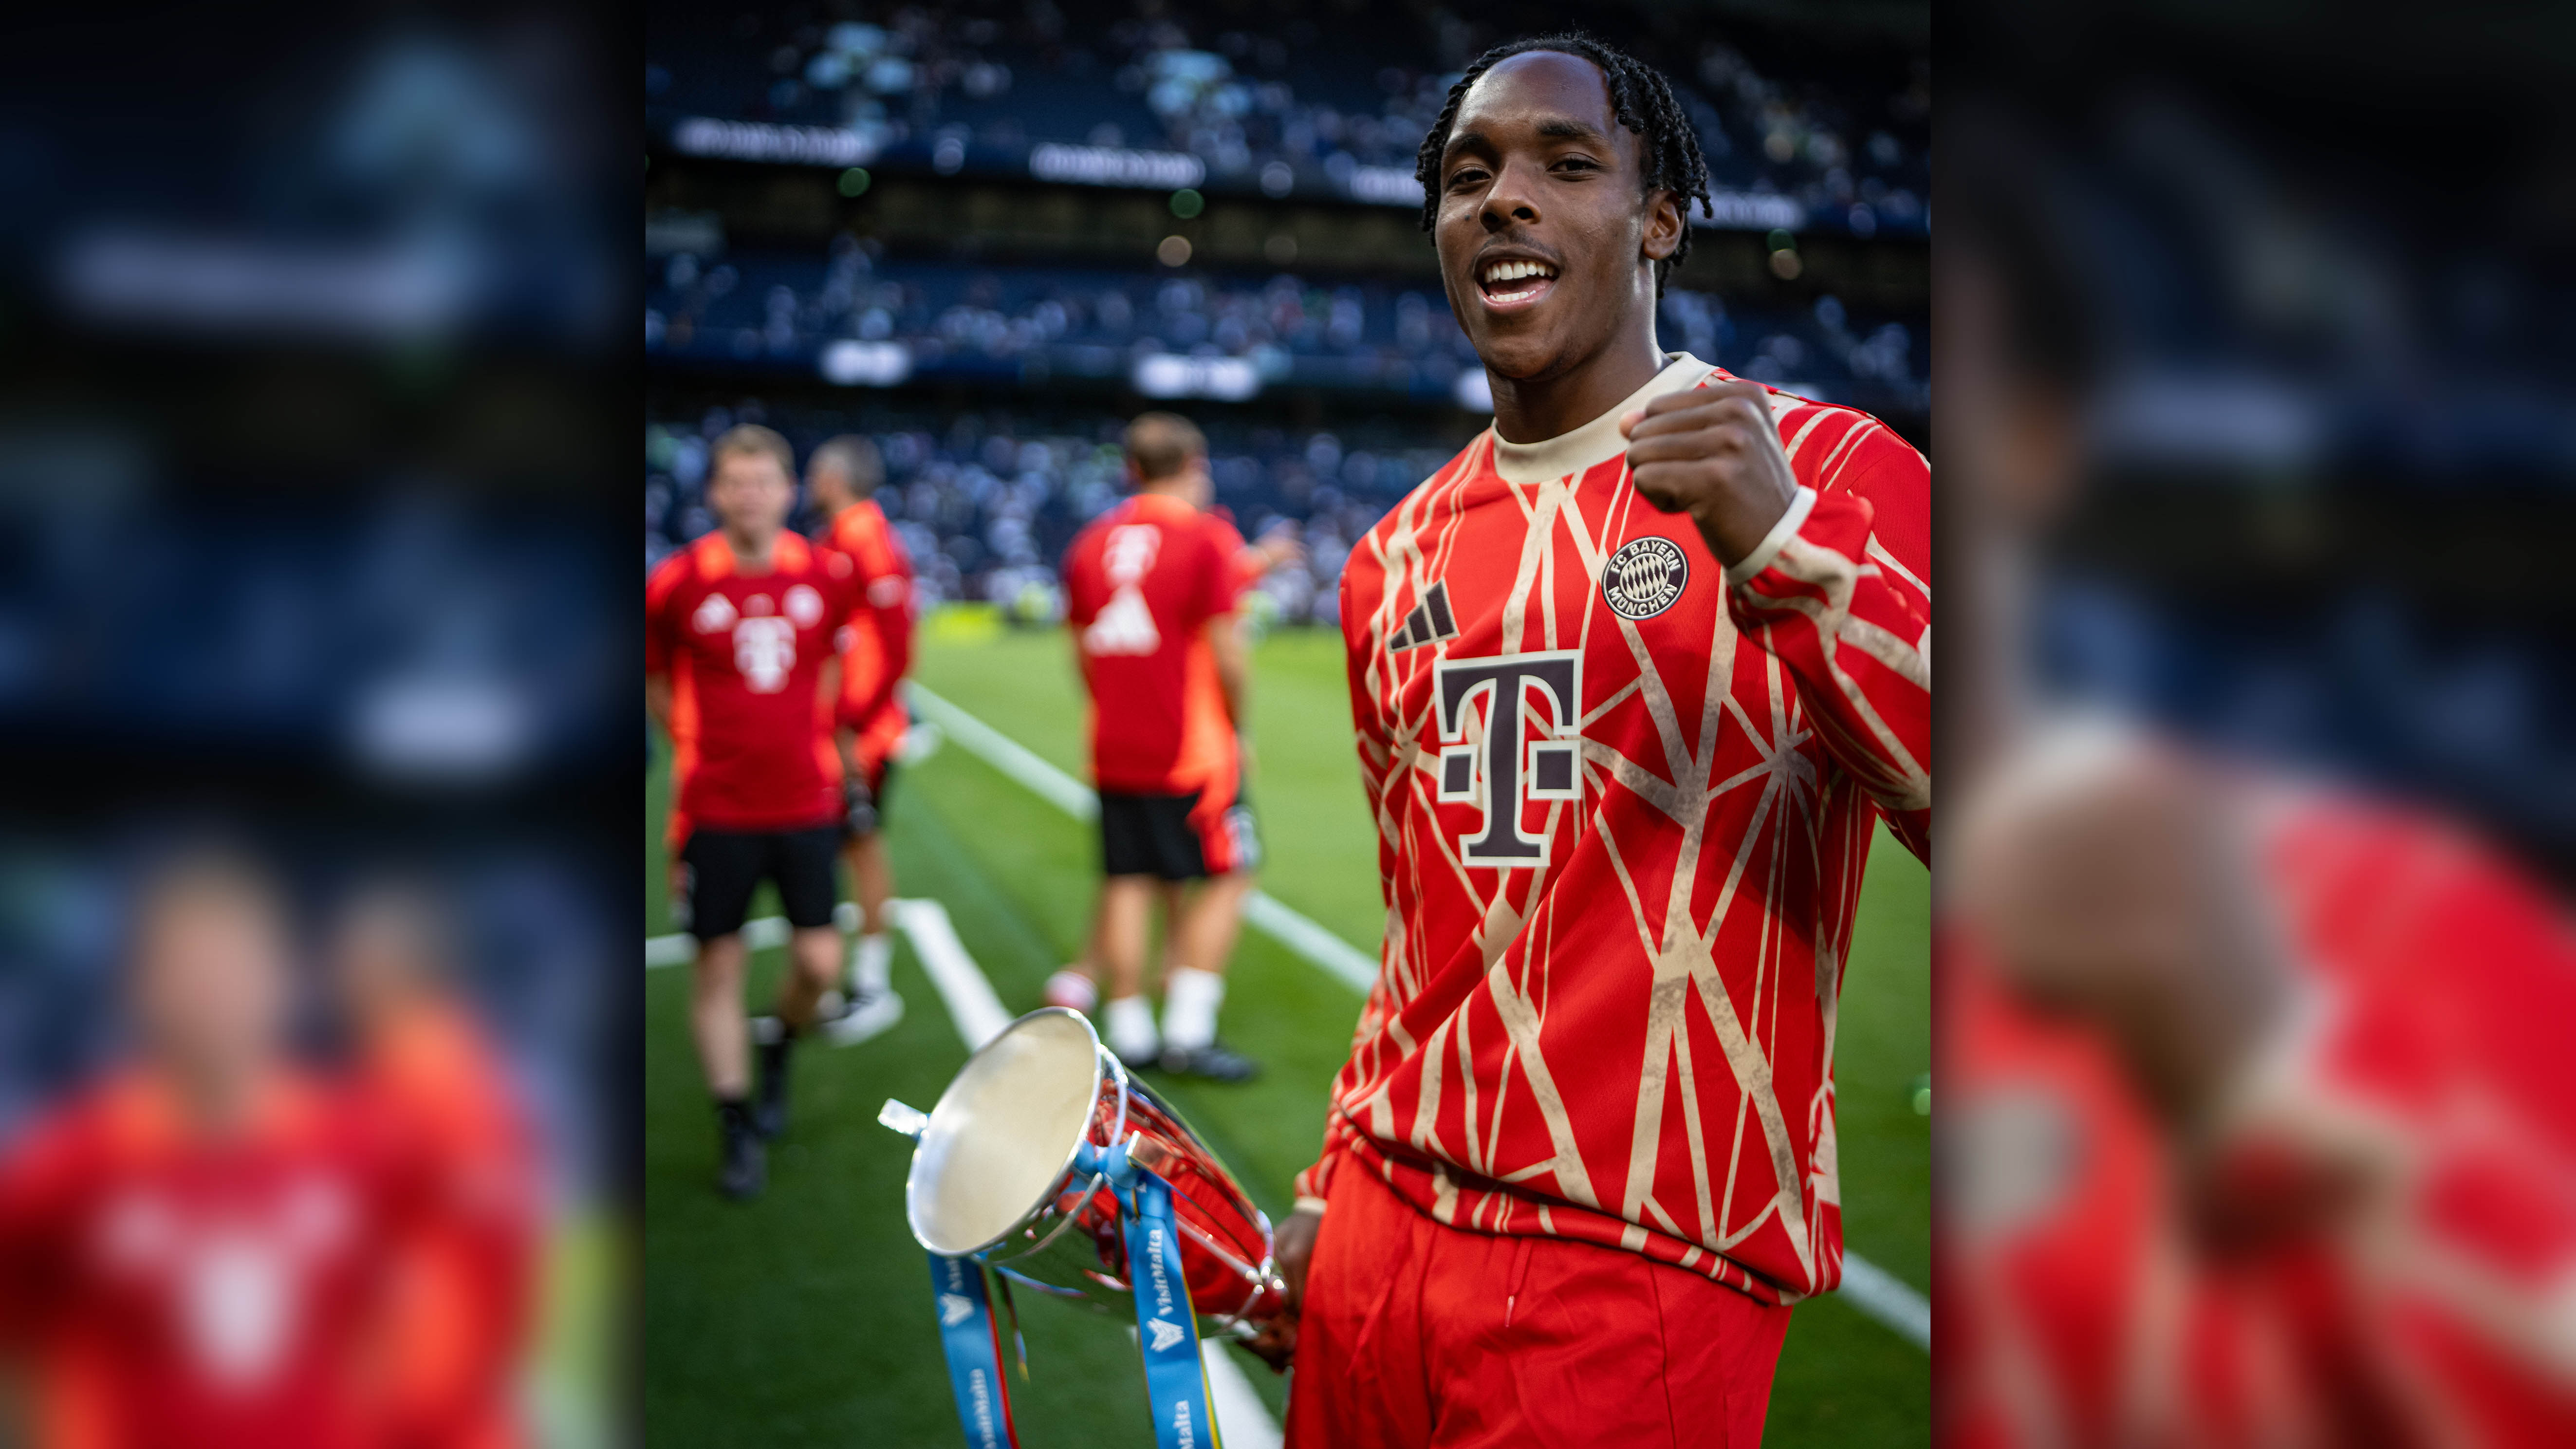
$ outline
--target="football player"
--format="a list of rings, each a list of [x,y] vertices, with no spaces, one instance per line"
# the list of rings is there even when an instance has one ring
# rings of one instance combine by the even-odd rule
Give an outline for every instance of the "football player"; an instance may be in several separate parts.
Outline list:
[[[693,1034],[720,1124],[719,1190],[737,1200],[758,1194],[767,1176],[764,1142],[784,1129],[790,1052],[841,975],[835,862],[847,809],[841,757],[831,734],[838,703],[834,637],[860,602],[850,557],[812,544],[784,527],[795,495],[792,451],[777,432],[746,424],[719,436],[710,450],[707,500],[721,525],[663,563],[648,580],[646,607],[646,702],[673,741],[674,813],[686,833],[678,843],[687,927],[699,942],[691,1016]],[[740,932],[754,889],[764,878],[775,883],[789,927],[792,967],[781,983],[774,1030],[760,1041],[760,1101],[751,1102],[749,1034],[742,999],[748,952]]]
[[[1227,1081],[1249,1079],[1256,1065],[1216,1040],[1226,964],[1259,853],[1250,810],[1244,801],[1241,745],[1248,672],[1236,605],[1247,583],[1244,541],[1232,525],[1200,507],[1208,451],[1201,431],[1177,415],[1147,412],[1130,424],[1125,442],[1135,494],[1084,529],[1069,547],[1063,568],[1069,620],[1090,695],[1094,778],[1099,790],[1103,883],[1093,941],[1110,988],[1101,1015],[1108,1044],[1124,1061]],[[1160,1030],[1141,988],[1149,913],[1161,898],[1171,945]],[[1049,1001],[1087,1010],[1094,983],[1070,968],[1049,981]]]
[[[1450,304],[1485,365],[1495,423],[1400,504],[1354,548],[1340,586],[1356,734],[1389,915],[1382,965],[1277,1254],[1300,1314],[1263,1347],[1295,1363],[1286,1435],[1298,1447],[1561,1442],[1757,1443],[1791,1303],[1836,1287],[1843,1267],[1832,1070],[1837,1001],[1867,855],[1881,822],[1920,855],[1930,826],[1929,468],[1917,451],[1867,414],[1787,394],[1656,344],[1655,302],[1689,247],[1688,213],[1707,187],[1693,128],[1655,72],[1588,37],[1558,36],[1501,46],[1468,68],[1418,155],[1425,210]]]

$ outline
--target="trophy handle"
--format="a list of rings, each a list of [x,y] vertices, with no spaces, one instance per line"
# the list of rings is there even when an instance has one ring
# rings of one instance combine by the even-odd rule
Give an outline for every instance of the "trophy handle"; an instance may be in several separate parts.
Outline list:
[[[917,1142],[931,1120],[927,1114],[896,1099],[888,1098],[880,1109],[877,1119],[880,1124]]]

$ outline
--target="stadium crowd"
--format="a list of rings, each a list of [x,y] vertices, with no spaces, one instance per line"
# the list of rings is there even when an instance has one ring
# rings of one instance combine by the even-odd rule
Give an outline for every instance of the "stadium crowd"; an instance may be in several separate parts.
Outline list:
[[[1279,195],[1309,187],[1393,201],[1386,177],[1358,175],[1361,168],[1384,168],[1409,181],[1416,151],[1459,68],[1491,39],[1474,23],[1437,11],[1413,28],[1423,43],[1405,46],[1402,26],[1381,26],[1364,48],[1334,43],[1347,20],[1301,4],[1266,6],[1258,23],[1189,22],[1156,4],[1031,0],[1024,7],[771,4],[655,16],[645,81],[648,112],[668,123],[690,115],[847,129],[875,154],[917,148],[944,174],[1050,143],[1166,150],[1199,158],[1211,183]],[[1726,43],[1696,36],[1616,36],[1670,75],[1721,191],[1792,199],[1809,222],[1860,235],[1928,230],[1930,89],[1928,60],[1836,69],[1840,85],[1787,76]],[[1619,16],[1586,17],[1616,30]]]
[[[648,353],[701,362],[812,365],[824,348],[839,339],[901,345],[908,374],[941,371],[1043,381],[1050,375],[1124,377],[1133,361],[1158,353],[1247,359],[1263,382],[1448,398],[1462,373],[1475,371],[1475,356],[1438,289],[1346,282],[1330,285],[1283,272],[1266,279],[1187,272],[1154,274],[1053,267],[994,268],[884,259],[875,243],[842,235],[824,258],[778,254],[706,255],[686,249],[656,260],[643,318]],[[1731,307],[1716,294],[1675,288],[1660,303],[1664,343],[1802,394],[1902,414],[1928,408],[1928,338],[1901,320],[1856,317],[1831,294],[1802,313]]]

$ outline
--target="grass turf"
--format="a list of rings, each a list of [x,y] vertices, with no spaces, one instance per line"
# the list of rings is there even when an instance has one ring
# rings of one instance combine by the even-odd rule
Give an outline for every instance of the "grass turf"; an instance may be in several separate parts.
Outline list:
[[[895,974],[909,1011],[897,1029],[857,1048],[801,1052],[791,1127],[773,1152],[769,1194],[741,1207],[712,1193],[715,1130],[686,1035],[686,970],[654,971],[646,992],[645,1420],[657,1442],[954,1446],[960,1440],[933,1323],[926,1264],[902,1225],[901,1190],[909,1144],[873,1124],[885,1096],[928,1106],[965,1054],[939,999],[903,945]],[[896,780],[888,827],[901,893],[940,899],[1010,1011],[1036,1006],[1044,976],[1075,953],[1088,922],[1095,868],[1091,833],[953,744]],[[1837,1068],[1846,1232],[1850,1247],[1919,1288],[1928,1281],[1928,1128],[1911,1103],[1915,1078],[1928,1069],[1927,873],[1885,836],[1875,850],[1844,997]],[[1291,631],[1268,638],[1255,652],[1256,797],[1265,847],[1264,889],[1363,947],[1373,947],[1384,916],[1350,741],[1340,642],[1332,633]],[[1225,1035],[1266,1066],[1259,1081],[1234,1088],[1169,1082],[1171,1096],[1274,1217],[1317,1146],[1330,1078],[1346,1053],[1358,995],[1257,932],[1245,931],[1232,971]],[[1830,1296],[1797,1308],[1775,1383],[1766,1444],[1901,1445],[1929,1442],[1929,1362],[1920,1350]],[[1136,1444],[1149,1432],[1132,1326],[1023,1296],[1030,1378],[1013,1383],[1015,1419],[1029,1447]],[[1081,692],[1061,633],[985,635],[932,623],[916,670],[923,683],[1078,777],[1084,773]],[[665,787],[658,767],[647,787],[647,934],[668,932],[661,848]],[[1246,1357],[1249,1379],[1279,1413],[1282,1381]],[[754,996],[772,988],[781,952],[756,956]]]

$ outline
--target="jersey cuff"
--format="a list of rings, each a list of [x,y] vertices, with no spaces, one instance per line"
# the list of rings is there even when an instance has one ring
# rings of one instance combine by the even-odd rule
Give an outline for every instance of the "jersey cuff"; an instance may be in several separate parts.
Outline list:
[[[1799,486],[1787,508],[1756,548],[1743,559],[1724,569],[1724,581],[1730,587],[1738,586],[1758,575],[1767,568],[1798,530],[1814,507],[1818,496],[1812,488]]]
[[[1311,1213],[1318,1216],[1324,1215],[1327,1205],[1326,1200],[1320,1197],[1300,1196],[1295,1199],[1294,1211]]]

